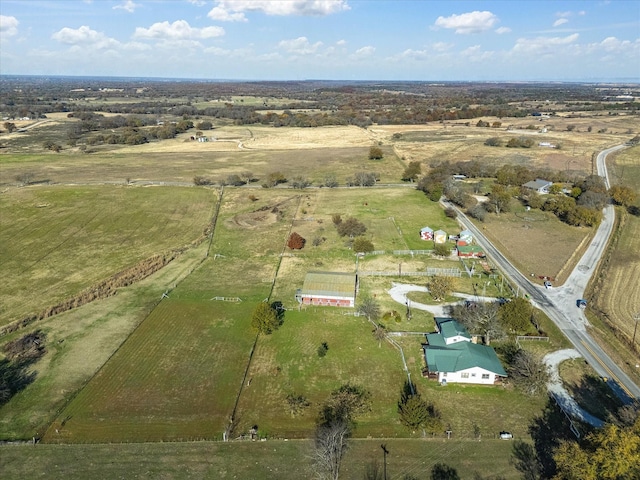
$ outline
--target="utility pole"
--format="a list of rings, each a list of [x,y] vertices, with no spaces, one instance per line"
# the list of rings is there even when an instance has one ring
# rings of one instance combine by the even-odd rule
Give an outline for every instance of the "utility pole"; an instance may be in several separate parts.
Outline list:
[[[382,444],[381,447],[383,451],[383,455],[384,461],[383,459],[384,476],[384,480],[387,480],[387,466],[386,457],[389,452],[388,451],[386,448],[386,444]]]

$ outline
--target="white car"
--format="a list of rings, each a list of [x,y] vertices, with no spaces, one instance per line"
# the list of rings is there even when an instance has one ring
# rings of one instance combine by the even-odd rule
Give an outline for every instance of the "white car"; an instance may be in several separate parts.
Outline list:
[[[550,281],[545,281],[544,284],[545,288],[550,289],[552,288],[552,285]]]
[[[512,439],[513,437],[512,433],[504,431],[500,432],[500,438],[503,439],[507,440],[508,439]]]

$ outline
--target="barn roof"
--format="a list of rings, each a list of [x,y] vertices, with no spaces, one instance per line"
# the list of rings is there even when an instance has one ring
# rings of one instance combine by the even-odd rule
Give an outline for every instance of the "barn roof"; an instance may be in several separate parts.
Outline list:
[[[355,298],[355,291],[356,287],[357,275],[353,273],[329,272],[308,272],[305,278],[301,294],[304,295],[344,297]]]

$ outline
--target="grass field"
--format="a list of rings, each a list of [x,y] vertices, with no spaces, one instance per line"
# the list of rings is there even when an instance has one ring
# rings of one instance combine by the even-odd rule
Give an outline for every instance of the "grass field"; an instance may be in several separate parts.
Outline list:
[[[201,236],[213,213],[216,197],[214,191],[191,188],[142,188],[91,186],[76,187],[41,187],[10,189],[0,196],[0,261],[4,278],[11,278],[10,282],[5,283],[0,304],[0,325],[20,319],[74,295],[80,291],[148,257],[187,245]]]
[[[210,478],[223,479],[248,478],[259,480],[312,478],[314,474],[311,459],[311,443],[305,440],[273,441],[263,442],[205,442],[75,445],[0,445],[0,463],[4,479],[17,480],[29,475],[78,480],[89,478],[115,479],[132,478],[176,480]],[[418,478],[427,478],[434,463],[443,463],[454,466],[461,479],[470,479],[478,472],[485,478],[519,479],[522,475],[508,462],[513,442],[483,438],[481,442],[468,440],[361,439],[352,441],[342,464],[340,479],[357,480],[363,479],[367,468],[375,464],[382,470],[382,442],[388,447],[387,470],[389,479],[399,480],[408,475]]]
[[[621,219],[619,229],[614,235],[611,246],[603,263],[601,275],[597,276],[590,287],[590,294],[594,301],[594,307],[604,323],[595,323],[599,335],[606,340],[607,350],[612,357],[617,358],[619,362],[636,381],[640,381],[640,370],[634,366],[640,363],[640,334],[636,334],[636,351],[630,347],[635,327],[634,315],[640,312],[640,283],[633,280],[640,276],[640,257],[637,238],[640,233],[640,217],[625,211],[621,207],[617,207],[616,216]],[[619,152],[611,163],[611,179],[614,184],[627,185],[635,189],[639,196],[635,203],[636,208],[640,207],[640,147],[636,146]],[[614,335],[607,331],[613,327]]]

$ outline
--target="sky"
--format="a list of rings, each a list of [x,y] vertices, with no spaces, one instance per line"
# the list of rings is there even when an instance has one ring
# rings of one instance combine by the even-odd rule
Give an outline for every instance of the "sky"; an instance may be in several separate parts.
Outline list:
[[[640,0],[555,1],[547,0],[449,1],[421,0],[1,0],[0,5],[0,74],[184,78],[228,80],[311,80],[466,81],[615,81],[640,82]]]

